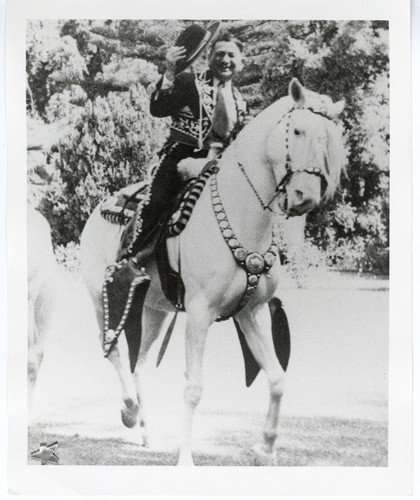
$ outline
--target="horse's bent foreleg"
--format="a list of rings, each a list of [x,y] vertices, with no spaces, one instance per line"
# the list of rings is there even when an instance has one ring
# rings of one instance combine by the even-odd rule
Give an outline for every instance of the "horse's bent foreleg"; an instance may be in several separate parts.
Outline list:
[[[180,443],[178,465],[194,465],[192,458],[192,437],[193,419],[195,410],[201,399],[203,387],[203,378],[202,373],[204,352],[208,329],[212,321],[209,316],[207,307],[189,306],[186,330],[186,362],[184,398],[184,417]]]
[[[140,411],[139,416],[139,421],[142,432],[143,446],[149,446],[149,424],[147,400],[144,386],[146,365],[148,352],[155,341],[158,337],[165,319],[168,313],[164,311],[160,311],[154,310],[145,305],[143,309],[143,323],[141,343],[139,354],[134,374],[134,379]]]
[[[108,358],[117,373],[121,389],[123,406],[121,409],[121,420],[126,427],[131,428],[136,425],[138,419],[139,409],[130,371],[127,363],[123,363],[118,345],[116,344],[109,355]]]
[[[270,395],[270,400],[263,433],[264,443],[262,448],[256,448],[257,453],[263,456],[268,465],[276,465],[275,448],[275,444],[278,434],[278,424],[281,400],[284,392],[285,378],[285,373],[279,362],[275,353],[271,330],[269,320],[268,306],[266,305],[257,313],[247,310],[243,310],[237,315],[237,319],[245,335],[248,345],[252,352],[256,360],[265,372],[268,380]],[[267,325],[263,326],[263,320],[266,313]]]
[[[107,358],[111,363],[117,373],[120,384],[123,405],[121,409],[121,420],[126,427],[131,428],[135,426],[137,422],[139,410],[139,406],[137,403],[137,398],[135,393],[135,389],[128,363],[123,363],[119,347],[117,343],[110,352]],[[103,318],[102,297],[100,296],[93,298],[93,300],[97,320],[100,331],[99,339],[102,347],[103,335]]]

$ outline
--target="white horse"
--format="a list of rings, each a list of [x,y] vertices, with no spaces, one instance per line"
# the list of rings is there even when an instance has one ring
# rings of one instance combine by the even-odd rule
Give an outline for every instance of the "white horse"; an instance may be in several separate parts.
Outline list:
[[[45,341],[51,325],[52,311],[56,293],[56,283],[58,268],[52,245],[50,227],[46,219],[35,209],[28,205],[27,211],[28,265],[28,382],[28,407],[31,408],[34,390],[40,366],[43,358]]]
[[[344,157],[340,130],[333,120],[343,110],[344,102],[334,103],[330,98],[306,90],[295,78],[289,85],[289,94],[269,107],[244,128],[222,155],[216,179],[207,184],[184,231],[178,236],[167,239],[170,263],[176,270],[180,261],[185,289],[185,307],[187,318],[185,337],[186,361],[184,401],[185,411],[179,449],[178,465],[192,465],[192,430],[194,413],[202,394],[202,366],[208,329],[218,317],[234,315],[256,360],[268,378],[270,401],[263,432],[263,442],[258,447],[258,453],[265,463],[276,464],[275,447],[281,399],[284,391],[285,373],[276,356],[271,332],[263,328],[269,313],[267,302],[272,298],[279,283],[280,262],[277,257],[269,272],[263,272],[253,293],[244,307],[236,309],[247,286],[247,274],[234,260],[230,246],[234,249],[237,241],[247,251],[262,254],[273,248],[272,232],[279,210],[288,216],[304,214],[332,195],[338,185]],[[151,278],[151,284],[144,305],[142,338],[138,360],[133,374],[137,395],[130,394],[130,371],[121,361],[117,344],[108,357],[117,371],[121,383],[123,402],[122,416],[125,424],[133,426],[139,417],[141,427],[147,429],[143,414],[144,390],[143,386],[145,363],[149,349],[158,336],[165,318],[174,308],[163,295],[155,263],[152,259],[146,266]],[[82,270],[95,307],[100,328],[103,324],[101,292],[106,267],[115,261],[123,228],[103,220],[97,207],[87,222],[81,238]],[[234,235],[226,239],[217,221],[224,218],[216,213],[215,198],[227,218]]]

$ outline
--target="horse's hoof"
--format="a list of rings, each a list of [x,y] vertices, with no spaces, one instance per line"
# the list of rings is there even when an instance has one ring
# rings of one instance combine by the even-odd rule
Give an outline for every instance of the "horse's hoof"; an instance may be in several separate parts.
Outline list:
[[[140,427],[141,445],[144,448],[151,448],[151,445],[149,436],[142,427],[141,429]]]
[[[139,406],[131,399],[124,400],[125,407],[121,411],[121,419],[124,425],[129,428],[133,428],[136,424],[139,411]]]
[[[254,456],[254,465],[261,466],[277,466],[277,462],[276,451],[269,452],[266,445],[262,444],[258,444],[254,446],[253,445],[252,449]]]

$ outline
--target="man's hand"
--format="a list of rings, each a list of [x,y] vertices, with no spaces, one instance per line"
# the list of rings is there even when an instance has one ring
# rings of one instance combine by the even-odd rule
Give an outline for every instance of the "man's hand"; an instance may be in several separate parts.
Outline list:
[[[165,76],[168,80],[172,81],[175,79],[175,75],[176,63],[184,58],[186,51],[185,47],[181,46],[174,46],[169,49],[166,55],[165,62]]]
[[[187,157],[179,162],[177,165],[177,170],[179,175],[184,182],[198,176],[201,172],[206,164],[209,162],[209,158],[197,158]]]

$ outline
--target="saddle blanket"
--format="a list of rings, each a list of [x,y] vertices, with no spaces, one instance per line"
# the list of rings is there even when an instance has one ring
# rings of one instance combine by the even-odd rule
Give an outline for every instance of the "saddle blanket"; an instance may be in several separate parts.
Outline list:
[[[101,214],[104,219],[114,224],[125,225],[129,222],[135,213],[139,202],[147,195],[148,189],[148,183],[144,181],[126,187],[115,193],[104,200],[101,205]]]

